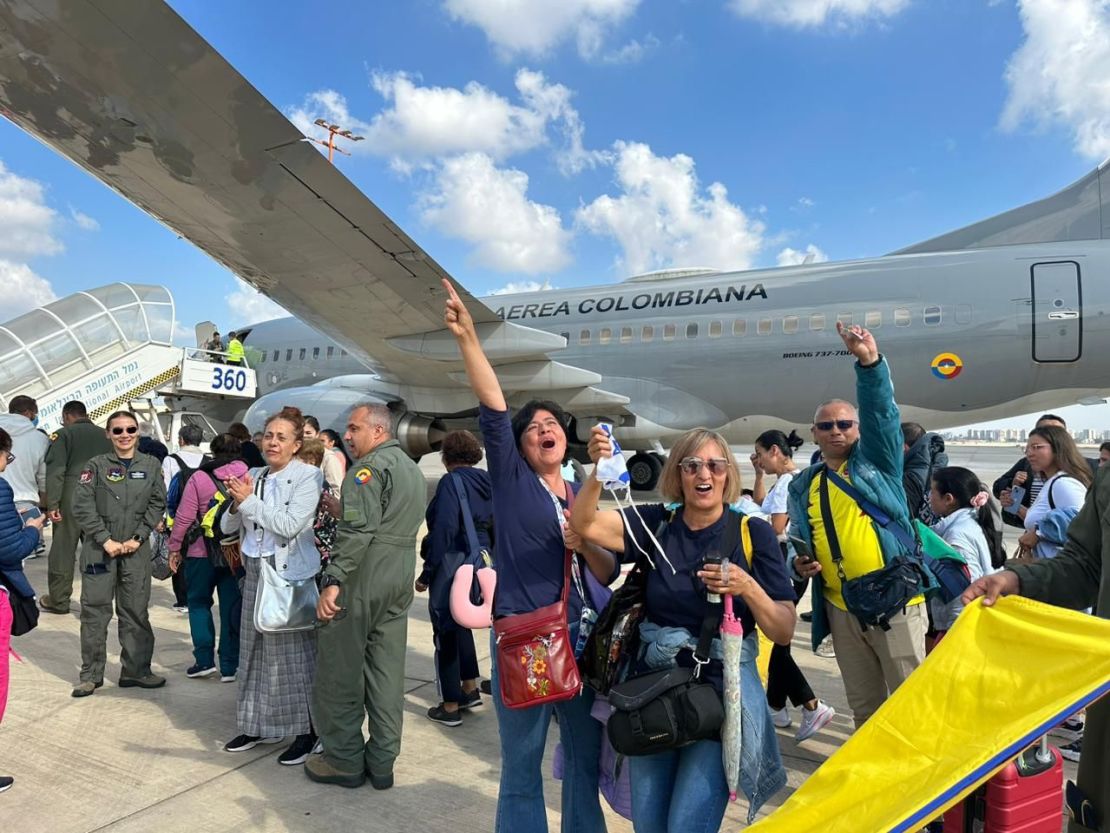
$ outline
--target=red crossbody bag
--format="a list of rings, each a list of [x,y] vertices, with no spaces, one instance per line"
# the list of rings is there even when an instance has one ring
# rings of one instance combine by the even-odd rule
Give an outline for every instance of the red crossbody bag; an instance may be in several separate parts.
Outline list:
[[[572,699],[582,691],[582,684],[567,621],[567,606],[571,576],[572,553],[568,548],[565,552],[563,592],[559,601],[526,613],[505,616],[492,622],[496,640],[500,694],[505,707],[517,709]],[[573,492],[568,483],[567,490],[568,509],[573,505]]]

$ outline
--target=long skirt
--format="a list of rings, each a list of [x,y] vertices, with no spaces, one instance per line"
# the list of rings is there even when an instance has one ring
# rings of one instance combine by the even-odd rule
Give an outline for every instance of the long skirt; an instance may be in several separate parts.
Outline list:
[[[264,737],[284,737],[306,734],[311,730],[310,710],[316,665],[316,646],[315,631],[274,634],[257,632],[254,625],[254,611],[261,567],[258,558],[243,558],[246,573],[242,593],[242,616],[240,634],[240,653],[237,710],[238,729],[242,734]]]

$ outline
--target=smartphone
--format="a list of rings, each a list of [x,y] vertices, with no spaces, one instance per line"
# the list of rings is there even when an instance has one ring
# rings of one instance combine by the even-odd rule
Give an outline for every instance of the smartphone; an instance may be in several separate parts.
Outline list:
[[[809,545],[804,539],[791,535],[789,540],[795,551],[797,560],[798,558],[803,563],[808,563],[816,560]]]

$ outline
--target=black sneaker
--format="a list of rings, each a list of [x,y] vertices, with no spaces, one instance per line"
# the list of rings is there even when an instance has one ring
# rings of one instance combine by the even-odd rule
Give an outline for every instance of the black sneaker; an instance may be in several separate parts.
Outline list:
[[[492,695],[492,680],[482,679],[479,685],[479,691],[483,694]]]
[[[458,704],[459,708],[468,710],[477,708],[481,708],[484,704],[481,698],[480,692],[477,689],[469,693],[463,692],[462,697]]]
[[[1076,762],[1080,762],[1083,740],[1081,736],[1065,746],[1060,747],[1060,752],[1062,757],[1070,761]]]
[[[269,737],[265,738],[241,734],[224,745],[224,750],[230,752],[241,752],[249,750],[260,744],[277,744],[283,739],[279,737]]]
[[[318,739],[314,732],[297,736],[293,743],[277,758],[280,765],[292,766],[304,764],[316,746]]]
[[[12,787],[14,783],[14,779],[10,776],[0,776],[0,793],[6,791]]]
[[[441,703],[439,705],[429,708],[426,714],[429,720],[448,727],[459,727],[462,723],[461,715],[459,711],[451,712],[447,711]]]
[[[190,678],[201,678],[211,676],[217,673],[217,668],[213,665],[203,666],[199,664],[195,664],[186,670],[186,676]]]
[[[812,611],[807,611],[799,614],[799,619],[804,622],[811,623],[813,618],[813,614]]]

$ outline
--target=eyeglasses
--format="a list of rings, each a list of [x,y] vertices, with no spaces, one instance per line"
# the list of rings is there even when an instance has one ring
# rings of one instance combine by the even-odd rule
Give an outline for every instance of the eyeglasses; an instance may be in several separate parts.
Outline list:
[[[708,467],[709,471],[712,475],[724,475],[728,470],[728,461],[723,458],[713,458],[706,461],[696,457],[689,457],[682,460],[679,465],[681,471],[689,475],[695,475],[701,472],[703,466]]]
[[[129,426],[125,427],[115,427],[111,429],[111,434],[118,436],[125,433],[130,435],[137,433],[138,429],[136,426]]]
[[[815,428],[822,431],[831,431],[834,426],[841,431],[847,431],[857,424],[857,420],[831,420],[829,421],[822,421],[813,423]]]
[[[16,457],[13,453],[8,453],[6,456],[6,460],[7,464],[11,464],[15,461]]]

